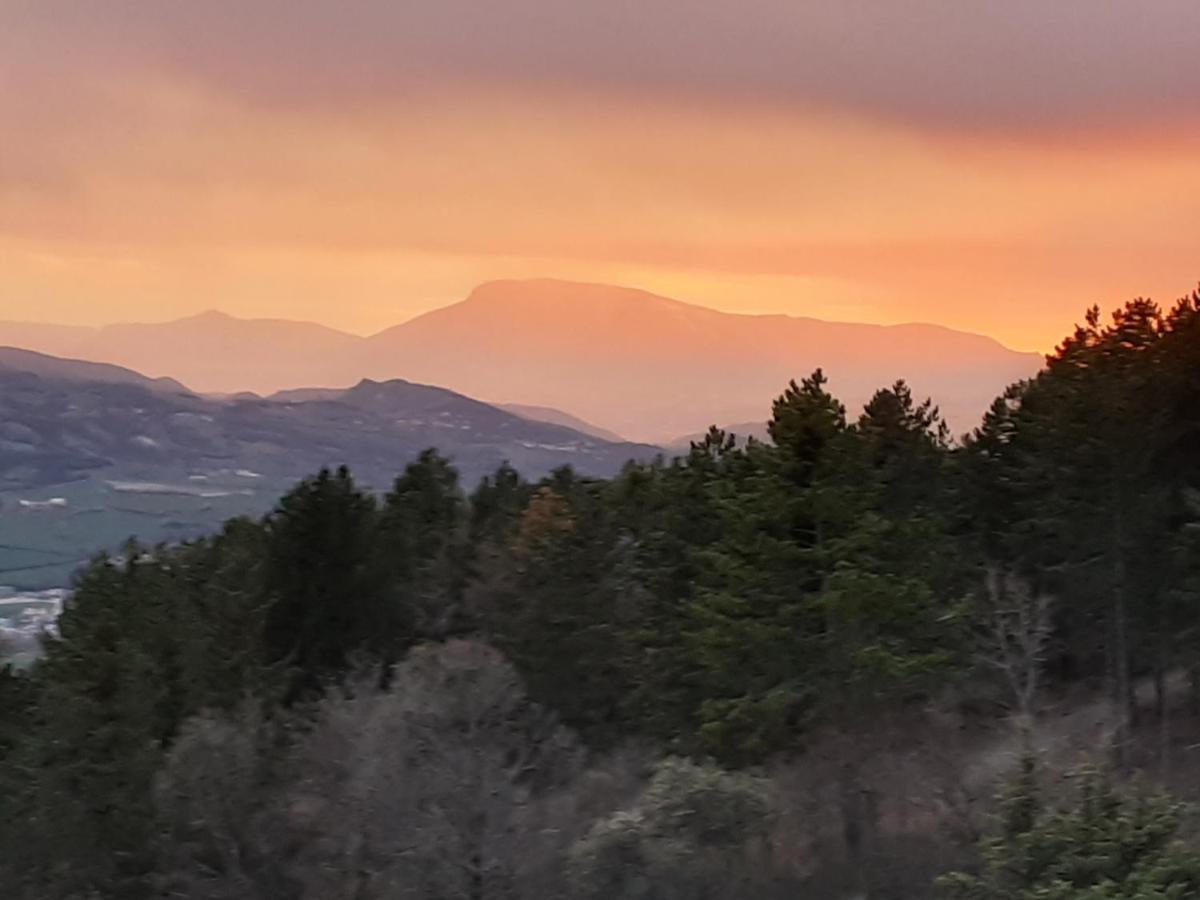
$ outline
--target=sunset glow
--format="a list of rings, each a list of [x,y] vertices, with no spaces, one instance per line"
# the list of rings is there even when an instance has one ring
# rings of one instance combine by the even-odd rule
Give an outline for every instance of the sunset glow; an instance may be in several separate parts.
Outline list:
[[[685,4],[657,3],[624,18],[638,26],[624,44],[606,29],[620,23],[594,10],[569,21],[552,3],[506,3],[512,26],[487,53],[474,40],[499,14],[458,11],[460,22],[404,4],[356,3],[353,28],[317,3],[241,15],[231,4],[112,4],[93,13],[69,3],[0,3],[0,118],[0,319],[92,324],[172,318],[215,307],[238,315],[307,319],[366,334],[458,299],[487,278],[545,276],[629,284],[720,309],[883,323],[926,321],[990,335],[1017,349],[1048,349],[1092,302],[1107,306],[1141,293],[1166,302],[1195,285],[1200,248],[1200,62],[1166,56],[1200,20],[1195,6],[1181,4],[1174,25],[1108,12],[1085,24],[1018,2],[1002,31],[990,15],[948,22],[935,3],[913,4],[920,35],[887,19],[856,27],[852,4],[757,2],[758,19],[732,20],[717,4],[699,3],[673,47],[659,54]],[[1122,31],[1131,39],[1124,52],[1160,51],[1146,66],[1160,68],[1111,91],[1091,90],[1088,64]],[[845,68],[842,84],[827,85],[852,52],[873,48],[882,55],[870,73]],[[340,46],[345,67],[325,69],[324,41]],[[717,59],[734,34],[747,58]],[[843,28],[848,36],[840,52],[823,42]],[[628,65],[612,63],[610,41],[622,44]],[[772,43],[781,28],[792,43]]]

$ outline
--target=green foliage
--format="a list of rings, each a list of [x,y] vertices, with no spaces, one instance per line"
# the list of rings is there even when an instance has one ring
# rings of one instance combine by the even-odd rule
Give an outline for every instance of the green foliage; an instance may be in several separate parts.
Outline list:
[[[386,610],[393,618],[389,630],[404,634],[397,643],[403,647],[417,635],[444,636],[468,628],[462,600],[467,573],[464,537],[467,519],[466,501],[459,486],[457,471],[433,450],[427,450],[404,469],[383,501],[374,549],[386,578]]]
[[[622,608],[619,593],[621,562],[609,517],[601,502],[597,485],[579,481],[566,471],[534,491],[520,517],[514,520],[489,559],[491,567],[474,593],[474,605],[481,610],[484,627],[528,679],[532,695],[539,701],[557,710],[567,723],[588,733],[597,742],[611,741],[619,735],[619,708],[625,688],[620,636]]]
[[[374,543],[379,514],[375,498],[358,490],[344,466],[335,473],[325,470],[300,484],[281,499],[275,511],[265,521],[268,604],[263,635],[267,662],[285,667],[293,673],[287,696],[292,699],[317,691],[323,679],[347,671],[357,651],[385,652],[396,634],[396,609],[389,605]]]
[[[780,450],[786,462],[786,473],[798,484],[808,484],[824,460],[827,447],[844,431],[846,424],[844,407],[825,388],[828,380],[818,368],[812,375],[802,380],[801,385],[792,380],[783,394],[774,401],[768,431],[774,443]]]
[[[1142,669],[1164,670],[1192,658],[1195,590],[1188,574],[1196,568],[1187,527],[1186,496],[1200,480],[1199,429],[1194,411],[1200,396],[1194,341],[1200,332],[1200,295],[1193,295],[1166,312],[1147,300],[1131,300],[1104,324],[1097,309],[1059,346],[1037,378],[1008,390],[968,442],[961,459],[963,519],[980,555],[1026,578],[1037,590],[1058,596],[1056,630],[1061,638],[1059,668],[1078,674],[1104,674],[1127,723],[1133,720],[1132,677]]]
[[[643,737],[679,754],[709,756],[734,766],[801,752],[815,728],[853,729],[883,708],[925,698],[949,679],[967,677],[972,609],[964,600],[987,568],[1010,573],[1038,596],[1054,596],[1048,680],[1104,675],[1122,704],[1130,704],[1134,676],[1198,664],[1200,622],[1200,293],[1167,310],[1135,300],[1104,324],[1096,311],[1059,347],[1039,377],[1006,390],[962,447],[952,445],[937,410],[900,382],[877,392],[856,419],[849,419],[820,371],[787,387],[773,405],[769,442],[746,442],[714,428],[681,458],[629,465],[612,481],[587,480],[564,468],[533,485],[504,465],[466,498],[449,461],[428,450],[407,466],[382,498],[360,489],[345,468],[322,471],[290,490],[261,522],[237,518],[212,537],[173,547],[128,547],[120,559],[98,559],[84,570],[42,661],[25,674],[0,669],[0,878],[33,896],[140,898],[154,893],[153,785],[169,758],[175,784],[188,784],[175,750],[184,722],[217,722],[235,708],[301,722],[351,672],[367,668],[384,688],[411,671],[404,657],[419,642],[477,634],[503,650],[537,704],[552,711],[596,749]],[[1177,811],[1122,799],[1100,779],[1083,779],[1078,810],[1047,812],[1028,771],[1004,804],[1007,825],[986,849],[984,873],[954,881],[967,897],[1189,897],[1191,858],[1172,846]],[[735,864],[764,814],[751,781],[678,761],[663,766],[635,805],[596,826],[575,852],[576,872],[591,893],[637,897],[702,896],[723,877],[749,877]],[[227,786],[269,777],[262,767],[230,770]],[[208,729],[240,754],[250,751],[224,731]]]
[[[17,763],[31,776],[17,796],[7,798],[6,819],[22,813],[29,827],[26,863],[42,882],[62,892],[101,890],[123,897],[142,897],[151,863],[148,825],[150,788],[163,743],[179,720],[183,691],[162,573],[140,549],[130,544],[123,563],[100,559],[81,577],[74,600],[61,615],[58,638],[47,642],[46,655],[34,672],[36,711]]]
[[[1019,776],[1009,785],[1002,800],[997,833],[983,841],[980,848],[982,863],[979,873],[952,873],[939,880],[948,895],[963,900],[1185,900],[1200,897],[1200,851],[1187,848],[1179,838],[1184,809],[1164,797],[1145,794],[1123,795],[1104,773],[1089,769],[1076,774],[1072,803],[1061,808],[1048,808],[1039,791],[1033,759],[1025,759]]]
[[[29,723],[29,718],[33,710],[33,700],[30,680],[11,665],[0,665],[0,766],[5,759],[20,743],[21,737]]]
[[[930,404],[915,406],[904,383],[877,394],[856,427],[846,426],[842,409],[824,390],[820,371],[777,399],[770,432],[783,445],[722,448],[727,472],[712,485],[719,537],[699,551],[698,591],[687,605],[686,645],[703,697],[694,715],[701,748],[728,761],[743,762],[795,747],[797,736],[817,719],[856,714],[865,705],[917,691],[930,676],[944,672],[960,658],[951,609],[962,577],[947,548],[953,545],[939,510],[947,472],[945,431]]]

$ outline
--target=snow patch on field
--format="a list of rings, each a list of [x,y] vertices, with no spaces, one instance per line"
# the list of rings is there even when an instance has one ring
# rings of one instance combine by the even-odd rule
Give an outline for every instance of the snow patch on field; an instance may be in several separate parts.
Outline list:
[[[18,506],[25,509],[36,510],[40,510],[60,508],[64,508],[68,506],[68,502],[66,498],[58,497],[55,497],[44,500],[28,500],[24,499],[18,500]]]

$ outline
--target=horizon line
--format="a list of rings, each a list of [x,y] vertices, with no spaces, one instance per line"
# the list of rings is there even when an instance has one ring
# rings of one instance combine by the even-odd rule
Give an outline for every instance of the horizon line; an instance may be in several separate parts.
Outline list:
[[[218,317],[238,322],[263,322],[312,326],[360,340],[370,340],[392,329],[406,325],[427,315],[451,308],[467,301],[482,287],[494,284],[514,284],[544,282],[581,287],[599,287],[641,293],[653,298],[737,318],[778,318],[809,321],[835,325],[848,325],[885,328],[921,327],[941,329],[948,332],[985,338],[1012,352],[1045,356],[1048,350],[1010,346],[991,334],[956,327],[933,321],[911,320],[888,322],[846,319],[835,319],[789,312],[754,312],[729,310],[690,300],[683,300],[634,285],[541,276],[487,279],[478,283],[463,298],[423,310],[380,329],[366,332],[349,330],[317,319],[238,315],[217,307],[211,307],[188,314],[160,320],[117,320],[94,324],[80,324],[58,321],[19,319],[0,319],[0,324],[70,329],[98,332],[110,327],[133,326],[164,326],[210,317]]]

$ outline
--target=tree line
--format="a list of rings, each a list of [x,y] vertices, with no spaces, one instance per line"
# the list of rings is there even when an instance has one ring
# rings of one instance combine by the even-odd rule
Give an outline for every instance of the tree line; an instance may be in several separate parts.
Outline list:
[[[682,457],[630,464],[612,480],[582,478],[567,467],[532,483],[505,465],[467,493],[450,463],[431,449],[407,466],[383,497],[360,488],[346,469],[325,470],[295,486],[262,520],[233,519],[217,534],[178,546],[130,546],[87,567],[33,670],[0,672],[0,879],[15,897],[709,897],[790,896],[803,879],[770,862],[772,801],[762,766],[784,757],[802,768],[810,742],[832,729],[861,734],[880,716],[951,696],[985,718],[1014,713],[1031,728],[1041,697],[1083,684],[1102,690],[1116,712],[1108,750],[1118,772],[1136,765],[1135,737],[1151,719],[1168,766],[1176,681],[1190,679],[1191,703],[1200,702],[1200,292],[1166,309],[1137,299],[1104,320],[1094,308],[1033,379],[1009,387],[973,433],[955,442],[934,406],[897,381],[851,416],[818,371],[788,386],[772,405],[768,441],[743,441],[714,427]],[[1145,888],[1200,891],[1170,841],[1178,829],[1175,808],[1160,803],[1129,812],[1159,843]],[[1004,826],[1009,837],[1084,829],[1071,815],[1122,819],[1122,799],[1098,781],[1085,783],[1081,812],[1034,814]],[[945,884],[965,897],[1020,896],[1051,881],[1021,883],[996,842],[983,845],[982,867]],[[872,817],[851,760],[843,766],[845,841],[853,852]],[[1080,864],[1052,897],[1086,897],[1099,869]],[[1137,702],[1137,685],[1152,686],[1152,711]]]

